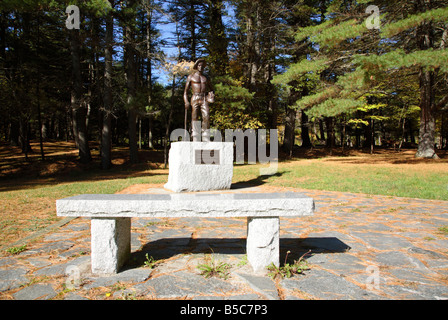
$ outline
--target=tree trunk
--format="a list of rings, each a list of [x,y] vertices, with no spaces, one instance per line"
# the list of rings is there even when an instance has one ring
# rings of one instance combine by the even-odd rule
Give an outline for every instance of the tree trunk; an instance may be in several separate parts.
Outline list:
[[[286,112],[285,131],[283,145],[283,149],[287,152],[291,157],[293,153],[293,149],[295,141],[295,126],[296,114],[296,110],[289,108],[287,108]]]
[[[21,147],[22,152],[23,154],[24,152],[26,161],[28,161],[28,153],[32,151],[30,143],[30,137],[29,139],[30,133],[30,126],[29,119],[23,118],[22,118],[19,123],[20,123],[19,132],[19,143]]]
[[[128,112],[128,132],[129,136],[130,158],[130,162],[133,163],[137,163],[138,161],[138,156],[137,135],[137,113],[135,109],[134,108],[130,108]]]
[[[125,38],[127,43],[125,48],[126,52],[125,51],[126,74],[128,94],[127,100],[128,112],[128,128],[129,140],[130,162],[133,163],[138,163],[137,131],[136,125],[137,117],[137,112],[135,109],[136,83],[137,66],[136,61],[136,57],[134,45],[134,32],[129,22],[125,27]],[[132,18],[134,17],[132,14]]]
[[[196,60],[197,38],[196,31],[196,11],[194,7],[194,2],[190,0],[190,12],[191,16],[190,25],[190,39],[191,43],[190,44],[191,56],[191,60],[194,61]]]
[[[86,125],[86,119],[87,111],[82,101],[82,79],[81,75],[79,30],[75,29],[70,30],[71,36],[71,44],[72,70],[72,90],[71,105],[73,117],[74,136],[77,141],[81,163],[87,163],[91,161],[91,156],[87,138]]]
[[[102,169],[109,169],[111,166],[111,152],[112,130],[112,109],[113,105],[112,96],[112,81],[113,63],[112,59],[113,43],[113,19],[112,12],[109,12],[106,18],[105,60],[104,89],[104,98],[103,96],[104,110],[102,113],[102,121],[101,144],[101,161]]]
[[[153,47],[151,30],[152,16],[152,8],[147,6],[146,11],[147,22],[146,29],[146,53],[147,57],[146,68],[146,77],[148,92],[148,105],[151,105],[152,101],[152,62],[151,64]],[[153,115],[150,114],[148,117],[148,147],[153,150]]]
[[[41,160],[45,160],[45,157],[43,143],[42,121],[41,113],[40,94],[40,80],[41,80],[39,64],[37,66],[36,93],[37,105],[37,107],[38,125],[39,129],[39,140],[41,156]],[[39,52],[40,41],[40,37],[39,16],[39,11],[37,14],[37,49]]]
[[[435,115],[436,108],[435,103],[435,71],[431,71],[421,68],[419,73],[420,87],[420,107],[421,111],[420,116],[420,123],[418,149],[415,155],[416,158],[438,158],[435,152]],[[434,47],[433,34],[433,26],[431,22],[426,22],[417,28],[417,41],[420,50],[426,50]]]
[[[166,168],[168,163],[168,155],[169,157],[168,150],[168,145],[170,133],[170,128],[174,111],[175,105],[174,101],[175,89],[175,84],[176,84],[175,80],[175,76],[173,75],[171,94],[171,105],[167,123],[166,126],[166,130],[164,140],[164,168]]]
[[[435,130],[436,124],[434,110],[434,98],[435,94],[434,89],[434,72],[421,70],[420,75],[420,107],[421,111],[420,116],[420,123],[418,149],[415,157],[420,158],[430,158],[437,159],[438,157],[435,151]]]
[[[229,62],[228,54],[227,53],[228,41],[226,35],[225,28],[222,17],[223,0],[216,0],[214,1],[210,1],[209,6],[209,20],[210,28],[207,35],[208,39],[208,50],[210,53],[209,57],[210,61],[210,68],[212,76],[220,76],[225,75]]]
[[[344,115],[341,120],[341,147],[343,153],[345,149],[346,133],[346,120]]]
[[[20,142],[19,143],[20,127],[19,120],[12,118],[10,122],[10,130],[9,137],[10,145],[13,146],[19,146]]]
[[[249,81],[249,88],[250,92],[257,92],[257,84],[258,62],[258,53],[259,45],[257,44],[256,33],[256,28],[252,10],[258,10],[256,5],[250,5],[250,7],[248,10],[246,20],[246,32],[247,62],[248,67],[247,74],[247,78]]]
[[[154,148],[153,141],[153,115],[149,115],[148,120],[148,146],[151,150],[152,149]]]
[[[305,112],[302,109],[301,114],[301,133],[302,143],[302,147],[306,148],[310,148],[311,146],[311,142],[309,134],[309,119]]]
[[[323,123],[323,119],[320,118],[319,121],[319,127],[320,139],[318,140],[324,141],[326,139],[325,136],[324,128]]]
[[[327,138],[326,142],[326,146],[330,148],[330,155],[332,155],[335,144],[334,124],[334,117],[328,117],[324,120],[326,120]]]

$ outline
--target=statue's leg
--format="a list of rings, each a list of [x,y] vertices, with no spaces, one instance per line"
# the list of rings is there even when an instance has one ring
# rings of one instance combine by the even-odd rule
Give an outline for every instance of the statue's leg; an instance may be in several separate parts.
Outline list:
[[[207,142],[210,141],[210,122],[209,105],[205,98],[202,104],[201,104],[202,124],[202,140]]]
[[[199,114],[201,106],[200,102],[201,101],[193,98],[193,96],[191,101],[192,111],[192,120],[191,118],[192,123],[191,125],[192,131],[192,135],[193,141],[200,141],[201,134],[200,129],[197,124],[199,120]]]

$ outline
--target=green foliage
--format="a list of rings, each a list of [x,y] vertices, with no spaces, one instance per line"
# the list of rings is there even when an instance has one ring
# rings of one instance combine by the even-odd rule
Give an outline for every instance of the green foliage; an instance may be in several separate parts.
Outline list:
[[[389,38],[409,29],[417,27],[423,23],[432,22],[446,22],[448,19],[448,7],[439,8],[431,10],[420,13],[411,15],[404,19],[391,23],[387,24],[382,30],[382,37]]]
[[[311,251],[309,251],[300,257],[299,260],[295,260],[292,264],[286,262],[288,255],[291,251],[288,251],[286,256],[284,265],[279,267],[271,263],[267,268],[268,272],[268,276],[274,279],[279,278],[289,278],[297,274],[301,274],[305,271],[310,269],[308,263],[302,258],[306,255]]]
[[[332,26],[334,22],[335,21],[329,20],[319,24],[306,27],[302,28],[299,28],[294,37],[297,42],[304,40],[315,35]]]
[[[301,75],[308,73],[313,73],[320,72],[327,68],[329,62],[328,58],[323,58],[319,59],[313,60],[304,59],[297,63],[291,65],[285,73],[277,75],[273,78],[272,82],[275,84],[286,84],[292,81],[301,79]]]
[[[251,104],[254,94],[249,92],[249,90],[243,87],[242,82],[234,79],[229,76],[225,76],[216,79],[216,83],[214,86],[216,99],[215,97],[215,102],[210,106],[212,122],[215,128],[222,130],[230,128],[240,128],[242,129],[251,128],[255,129],[263,126],[256,112],[248,112],[248,106]]]
[[[363,105],[363,102],[355,99],[346,99],[330,98],[317,105],[315,105],[311,108],[306,111],[307,115],[317,117],[321,116],[332,117],[340,114],[349,112]]]
[[[402,68],[407,68],[419,66],[431,70],[438,68],[443,72],[448,72],[448,49],[440,50],[431,49],[425,50],[421,50],[407,53],[402,49],[400,49],[380,55],[360,56],[355,58],[354,62],[359,65],[368,72],[376,72]]]
[[[23,244],[25,245],[15,247],[11,247],[6,250],[6,252],[13,255],[18,254],[26,250],[27,248],[26,244]]]
[[[444,225],[446,226],[442,226],[438,228],[438,231],[445,235],[448,235],[448,225]]]
[[[229,277],[229,273],[231,268],[231,265],[227,263],[223,262],[218,262],[210,255],[206,255],[204,259],[206,263],[200,264],[196,267],[201,271],[201,275],[202,275],[206,278],[212,277],[216,277],[226,279]]]
[[[150,258],[147,253],[145,256],[146,260],[144,262],[145,267],[150,267],[148,268],[153,269],[156,265],[158,262],[151,256]]]
[[[327,46],[332,47],[337,45],[344,40],[349,39],[355,38],[361,35],[362,33],[367,31],[367,30],[364,24],[359,22],[357,19],[353,19],[338,23],[330,27],[326,28],[319,33],[311,37],[311,41],[319,43],[322,46]]]
[[[314,90],[309,91],[295,102],[295,107],[303,110],[311,117],[333,117],[344,114],[355,118],[346,120],[356,126],[370,123],[366,120],[385,121],[398,118],[397,124],[406,116],[416,117],[415,113],[406,113],[393,117],[393,111],[408,110],[410,105],[418,104],[413,97],[418,90],[417,78],[407,78],[407,82],[403,80],[406,74],[411,74],[420,68],[430,71],[438,71],[442,74],[448,73],[448,50],[435,47],[420,51],[413,35],[404,31],[431,23],[440,25],[438,36],[444,31],[444,24],[448,16],[448,7],[435,8],[421,12],[412,12],[412,8],[402,1],[392,4],[381,6],[381,31],[366,29],[364,9],[370,1],[357,1],[357,5],[349,5],[344,1],[329,1],[324,15],[314,21],[312,25],[297,29],[294,37],[297,42],[306,41],[312,48],[305,58],[289,65],[284,73],[274,77],[273,83],[284,86],[286,85],[299,88],[304,75],[313,75],[317,82]],[[385,95],[373,103],[366,103],[366,94],[382,91]],[[397,14],[397,8],[407,8],[403,14]],[[410,89],[408,81],[414,81],[415,86]],[[395,77],[398,73],[402,78]],[[359,119],[359,113],[364,116]],[[384,111],[388,115],[381,115]],[[406,70],[403,74],[400,69]]]

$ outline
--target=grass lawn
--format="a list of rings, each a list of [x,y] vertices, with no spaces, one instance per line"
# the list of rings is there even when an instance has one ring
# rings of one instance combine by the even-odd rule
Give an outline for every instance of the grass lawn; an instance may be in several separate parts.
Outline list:
[[[76,162],[76,151],[70,143],[59,142],[46,145],[48,161],[37,161],[38,154],[31,155],[29,163],[25,163],[23,157],[17,150],[4,146],[0,146],[0,169],[0,247],[5,247],[26,236],[59,220],[55,210],[55,200],[61,198],[84,193],[114,193],[134,184],[158,184],[167,182],[168,170],[163,168],[161,152],[141,151],[141,163],[132,166],[127,163],[127,149],[114,149],[114,168],[108,171],[99,170],[98,154],[93,151],[94,163],[88,166],[82,167]],[[378,151],[373,155],[353,151],[337,156],[329,156],[322,150],[306,151],[292,159],[279,161],[277,174],[272,176],[259,176],[259,169],[267,165],[235,165],[233,182],[324,190],[442,200],[448,200],[448,158],[445,153],[439,153],[442,159],[436,160],[413,159],[414,151],[397,152],[391,151]]]

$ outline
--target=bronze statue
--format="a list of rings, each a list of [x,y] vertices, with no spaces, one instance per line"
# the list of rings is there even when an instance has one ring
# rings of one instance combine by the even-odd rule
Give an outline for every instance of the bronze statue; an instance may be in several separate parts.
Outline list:
[[[214,91],[208,76],[202,73],[206,66],[206,61],[203,59],[198,59],[195,63],[193,68],[196,72],[188,76],[184,91],[185,113],[185,128],[186,126],[187,112],[191,105],[192,108],[192,131],[193,141],[197,141],[199,136],[201,136],[201,132],[198,132],[200,128],[195,128],[195,122],[198,123],[199,119],[199,111],[202,116],[202,134],[203,140],[208,141],[209,137],[208,137],[210,126],[209,103],[214,103]],[[188,93],[191,87],[192,92],[191,103],[189,100]]]

